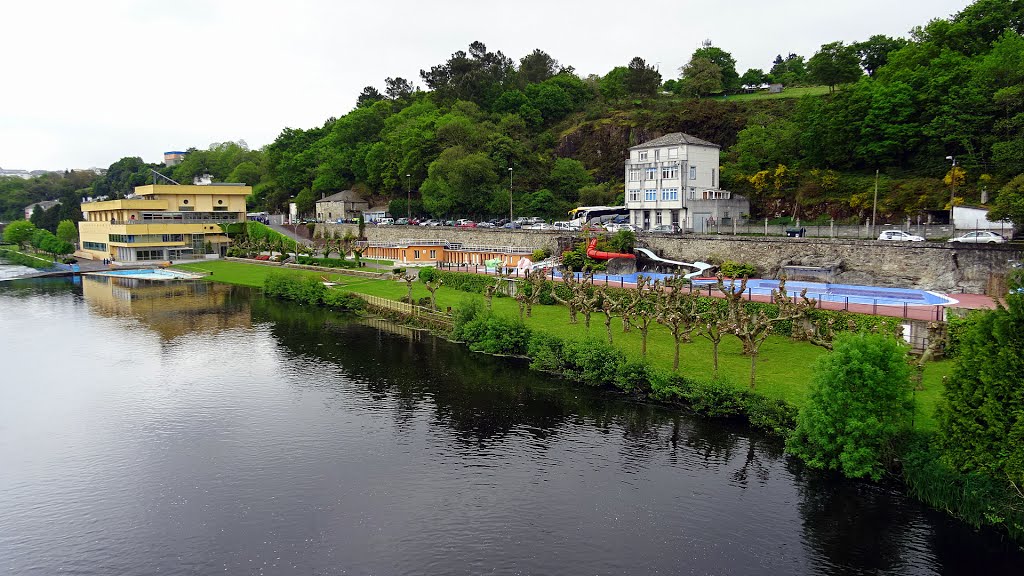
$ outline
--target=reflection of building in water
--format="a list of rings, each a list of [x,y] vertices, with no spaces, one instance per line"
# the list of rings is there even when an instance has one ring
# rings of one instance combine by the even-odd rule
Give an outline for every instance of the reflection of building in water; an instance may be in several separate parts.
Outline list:
[[[248,296],[239,294],[239,288],[221,284],[193,281],[150,281],[137,279],[94,276],[82,276],[83,295],[93,311],[107,317],[129,317],[138,320],[158,333],[166,340],[193,333],[212,332],[236,328],[247,328],[251,326],[251,317]]]

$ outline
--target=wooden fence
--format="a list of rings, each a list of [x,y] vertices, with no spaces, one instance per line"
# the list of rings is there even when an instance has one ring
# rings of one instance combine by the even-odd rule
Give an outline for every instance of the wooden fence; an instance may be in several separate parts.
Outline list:
[[[385,311],[397,313],[405,317],[414,319],[433,327],[450,330],[453,325],[452,317],[447,314],[433,310],[429,308],[405,302],[401,302],[378,296],[353,292],[351,294],[365,301],[370,307]]]

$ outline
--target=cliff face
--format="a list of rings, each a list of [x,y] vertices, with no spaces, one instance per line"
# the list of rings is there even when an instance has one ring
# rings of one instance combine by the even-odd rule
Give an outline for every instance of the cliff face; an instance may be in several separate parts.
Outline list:
[[[683,132],[718,144],[724,150],[736,143],[738,132],[744,128],[750,115],[759,111],[787,108],[789,103],[779,105],[777,101],[757,101],[738,103],[716,100],[694,100],[681,102],[657,104],[653,107],[617,111],[601,118],[585,120],[564,128],[554,152],[557,157],[572,157],[595,169],[595,177],[600,181],[623,180],[623,163],[627,155],[628,148],[671,132]]]

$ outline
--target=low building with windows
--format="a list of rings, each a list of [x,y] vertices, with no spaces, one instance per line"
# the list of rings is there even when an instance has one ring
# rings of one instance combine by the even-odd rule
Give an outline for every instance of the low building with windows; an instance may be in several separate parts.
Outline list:
[[[684,230],[702,233],[732,225],[735,220],[749,214],[750,207],[748,199],[720,188],[719,145],[679,132],[675,132],[631,147],[625,165],[625,203],[630,212],[631,223],[645,231],[660,225],[676,225]]]
[[[364,249],[363,258],[390,260],[394,262],[412,265],[418,264],[422,265],[439,263],[456,264],[483,265],[487,262],[501,260],[502,266],[515,267],[521,258],[531,256],[534,248],[509,246],[472,245],[433,239],[410,239],[393,241],[362,241],[357,244]]]
[[[209,250],[213,253],[224,255],[230,242],[220,225],[246,221],[245,197],[251,193],[251,186],[226,182],[201,185],[151,185],[135,187],[134,198],[82,203],[83,220],[79,225],[80,249],[75,255],[95,259],[111,259],[122,262],[161,261],[200,258]]]
[[[354,220],[360,217],[364,211],[369,209],[369,203],[353,190],[346,190],[323,198],[315,203],[316,219],[321,222],[334,222],[340,219],[346,221]]]

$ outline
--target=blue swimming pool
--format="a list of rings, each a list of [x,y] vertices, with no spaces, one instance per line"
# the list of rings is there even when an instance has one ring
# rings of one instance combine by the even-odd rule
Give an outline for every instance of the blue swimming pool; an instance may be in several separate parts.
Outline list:
[[[786,285],[787,292],[792,296],[797,296],[806,287],[808,297],[825,301],[840,302],[852,304],[887,305],[895,305],[944,306],[958,303],[955,299],[933,292],[907,288],[894,288],[870,286],[788,281]],[[657,279],[671,278],[671,274],[642,272],[626,275],[614,275],[594,274],[594,283],[613,285],[635,284],[638,276]],[[767,296],[778,289],[779,280],[752,279],[746,284],[749,294]],[[717,281],[713,279],[694,279],[692,284],[705,290]],[[554,277],[562,277],[556,271]],[[581,277],[582,273],[576,273],[577,278]]]

